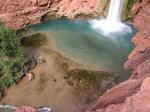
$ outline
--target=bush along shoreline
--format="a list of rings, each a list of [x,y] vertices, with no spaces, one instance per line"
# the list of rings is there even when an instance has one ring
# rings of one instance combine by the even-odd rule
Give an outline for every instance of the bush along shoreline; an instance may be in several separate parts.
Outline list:
[[[4,90],[11,85],[17,83],[21,78],[24,74],[24,70],[25,71],[23,68],[24,64],[23,47],[21,45],[21,40],[17,35],[15,30],[9,28],[5,28],[1,22],[0,27],[0,87],[1,97],[2,95],[3,90]]]

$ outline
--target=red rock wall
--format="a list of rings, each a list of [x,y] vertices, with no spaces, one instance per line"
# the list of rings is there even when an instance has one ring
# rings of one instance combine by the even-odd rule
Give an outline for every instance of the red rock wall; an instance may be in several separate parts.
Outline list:
[[[24,27],[29,24],[35,24],[41,22],[41,17],[48,13],[53,13],[59,16],[65,16],[69,18],[73,18],[75,15],[80,14],[96,14],[96,12],[100,2],[100,0],[0,0],[0,19],[2,19],[7,27],[11,27],[17,29],[19,29]]]
[[[148,75],[150,75],[150,60],[149,62],[150,56],[150,0],[142,0],[142,2],[138,4],[135,4],[134,8],[133,6],[133,11],[136,15],[134,19],[134,26],[137,28],[138,32],[132,39],[133,44],[134,42],[135,47],[132,51],[128,57],[128,61],[124,64],[124,68],[127,69],[133,69],[134,71],[131,77],[131,79],[135,78],[138,79],[144,77]]]
[[[134,26],[137,28],[138,32],[133,38],[132,41],[135,45],[135,47],[131,53],[130,54],[124,66],[125,69],[133,69],[133,72],[130,78],[126,81],[122,83],[107,91],[104,95],[100,97],[96,104],[90,109],[89,108],[89,112],[150,112],[150,85],[149,87],[150,81],[150,0],[141,0],[141,2],[136,4],[133,8],[133,12],[135,15],[134,22]]]
[[[118,86],[118,90],[120,90],[115,93],[116,98],[113,99],[116,101],[119,95],[120,98],[120,92],[122,93],[120,87],[122,85],[124,85],[124,83],[129,83],[128,86],[133,86],[130,88],[134,89],[133,85],[137,85],[138,89],[139,87],[138,91],[134,92],[133,94],[129,96],[125,96],[125,97],[124,101],[119,102],[119,99],[118,102],[114,102],[105,107],[101,107],[101,105],[99,108],[95,108],[94,110],[94,108],[90,111],[88,112],[149,112],[150,110],[149,103],[150,105],[150,85],[149,87],[150,81],[150,77],[145,78],[143,81],[141,81],[136,79],[134,80],[129,80],[123,83]],[[125,89],[123,90],[130,91],[130,89],[123,88]],[[99,100],[100,102],[102,97],[103,98],[103,95]]]

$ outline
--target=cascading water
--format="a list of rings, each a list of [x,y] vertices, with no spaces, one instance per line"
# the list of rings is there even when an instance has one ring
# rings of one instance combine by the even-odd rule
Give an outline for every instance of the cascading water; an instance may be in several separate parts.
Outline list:
[[[107,21],[113,21],[120,22],[121,20],[121,12],[123,4],[123,0],[111,0],[110,7],[108,12]]]
[[[106,19],[98,20],[94,20],[90,21],[90,23],[95,30],[104,34],[105,35],[109,35],[115,32],[131,32],[131,28],[125,24],[121,22],[121,14],[124,1],[125,0],[111,0],[109,9],[107,18]]]

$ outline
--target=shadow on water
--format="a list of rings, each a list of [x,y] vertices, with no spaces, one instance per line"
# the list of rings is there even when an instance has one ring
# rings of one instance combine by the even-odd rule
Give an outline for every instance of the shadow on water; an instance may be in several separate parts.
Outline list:
[[[39,33],[34,33],[36,34],[32,34],[22,38],[21,43],[24,47],[36,47],[37,48],[43,45],[47,44],[47,39],[46,35]]]

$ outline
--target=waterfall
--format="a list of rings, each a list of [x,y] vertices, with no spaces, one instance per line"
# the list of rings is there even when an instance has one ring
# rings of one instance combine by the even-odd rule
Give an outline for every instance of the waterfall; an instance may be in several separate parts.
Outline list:
[[[92,28],[96,30],[96,31],[101,33],[105,35],[109,35],[113,33],[119,32],[123,32],[123,33],[127,32],[131,32],[131,28],[122,22],[121,21],[121,15],[124,2],[124,0],[111,0],[109,8],[108,14],[106,19],[96,20],[92,20],[88,22],[91,24]]]
[[[121,20],[121,13],[123,4],[123,0],[111,0],[111,1],[108,13],[107,20],[110,21],[116,21],[120,22]]]

